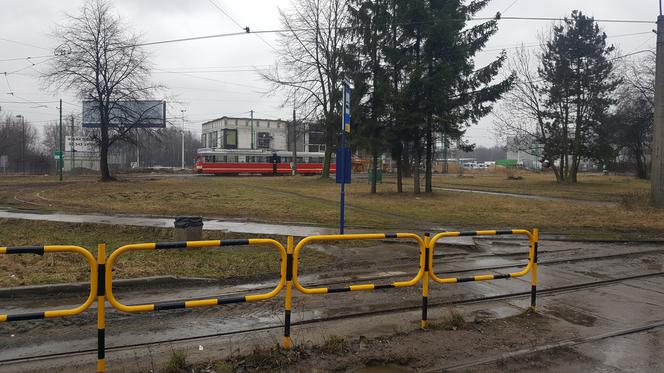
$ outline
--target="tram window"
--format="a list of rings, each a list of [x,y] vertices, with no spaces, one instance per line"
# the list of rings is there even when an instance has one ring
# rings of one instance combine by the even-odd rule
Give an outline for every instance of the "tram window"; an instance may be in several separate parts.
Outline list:
[[[237,163],[238,161],[238,156],[235,156],[229,155],[224,158],[226,158],[225,161],[229,163]]]
[[[282,162],[284,163],[288,163],[289,165],[292,161],[292,157],[282,157]]]
[[[215,158],[214,155],[205,155],[204,158],[204,160],[206,163],[215,162]]]

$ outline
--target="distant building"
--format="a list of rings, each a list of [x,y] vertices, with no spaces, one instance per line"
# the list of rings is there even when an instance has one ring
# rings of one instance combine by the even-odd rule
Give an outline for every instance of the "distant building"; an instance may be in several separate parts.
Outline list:
[[[542,168],[541,158],[543,152],[542,145],[536,142],[535,138],[530,136],[525,136],[520,138],[514,137],[507,138],[507,159],[516,161],[518,167],[530,169],[536,169],[538,170]]]
[[[293,142],[292,127],[291,122],[281,120],[254,118],[231,117],[223,116],[223,117],[203,123],[202,128],[201,142],[204,147],[209,148],[232,149],[264,149],[276,151],[287,151],[292,150]],[[324,133],[318,125],[304,123],[297,126],[297,151],[321,152],[325,151]]]

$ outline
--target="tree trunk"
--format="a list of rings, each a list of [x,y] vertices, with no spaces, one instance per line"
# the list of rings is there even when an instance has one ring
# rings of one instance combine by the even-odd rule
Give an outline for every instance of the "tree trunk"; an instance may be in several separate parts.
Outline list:
[[[400,154],[396,161],[397,161],[397,193],[403,193],[403,159],[402,161],[403,156]]]
[[[412,161],[410,157],[411,152],[410,145],[411,144],[405,143],[404,146],[402,154],[402,158],[403,176],[407,178],[413,177],[412,176]]]
[[[643,149],[641,147],[637,147],[637,149],[635,149],[636,169],[637,173],[637,177],[640,179],[647,179],[648,177],[645,157],[643,153]]]
[[[371,183],[371,192],[372,194],[376,194],[377,190],[376,186],[377,184],[378,164],[378,156],[374,154],[373,157],[373,171]]]
[[[331,155],[334,150],[336,135],[336,126],[332,124],[330,118],[326,118],[326,136],[325,143],[326,141],[325,155],[322,174],[321,175],[321,179],[328,179],[330,175],[330,171]]]
[[[426,138],[426,143],[425,166],[425,193],[432,193],[432,177],[433,155],[433,141],[432,118],[430,113],[427,119]]]
[[[109,144],[108,129],[106,125],[102,125],[100,129],[101,134],[100,153],[100,163],[101,181],[103,182],[112,181],[115,179],[110,175],[110,170],[108,164],[108,158]]]

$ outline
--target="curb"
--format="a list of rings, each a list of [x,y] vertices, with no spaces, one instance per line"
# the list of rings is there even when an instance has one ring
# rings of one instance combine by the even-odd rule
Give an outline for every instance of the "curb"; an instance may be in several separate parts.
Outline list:
[[[64,294],[85,292],[89,291],[90,282],[78,282],[74,283],[49,284],[24,286],[9,288],[0,288],[0,299],[11,299],[25,297],[29,297],[37,295],[42,296],[52,296]],[[169,285],[199,285],[224,282],[223,280],[200,278],[185,278],[174,276],[153,276],[149,277],[126,279],[121,279],[113,281],[114,289],[127,289],[146,288]]]

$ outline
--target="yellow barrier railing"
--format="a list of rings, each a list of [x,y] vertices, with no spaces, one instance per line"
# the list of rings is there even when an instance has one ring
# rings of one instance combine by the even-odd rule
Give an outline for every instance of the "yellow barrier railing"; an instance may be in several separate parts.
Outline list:
[[[85,302],[79,306],[73,309],[55,310],[40,312],[17,314],[0,314],[0,322],[15,321],[72,316],[82,313],[86,310],[94,303],[97,290],[97,268],[95,259],[89,251],[79,246],[59,245],[48,245],[46,246],[1,247],[0,248],[0,254],[30,254],[43,255],[46,253],[57,253],[70,252],[79,254],[85,258],[89,264],[90,274],[90,292]]]
[[[536,227],[531,234],[531,231],[521,229],[509,230],[492,230],[478,231],[456,232],[445,232],[439,233],[432,237],[428,243],[427,261],[427,265],[429,276],[433,281],[443,284],[493,280],[498,279],[507,279],[521,277],[531,273],[531,307],[534,311],[536,307],[537,264],[537,260],[539,233]],[[474,236],[489,236],[492,235],[524,235],[528,237],[529,245],[528,263],[521,271],[502,274],[488,274],[465,277],[457,277],[441,278],[437,276],[433,268],[433,260],[435,247],[438,241],[447,237]],[[422,322],[423,327],[426,327],[426,314],[424,311]]]
[[[109,257],[107,261],[107,267],[105,280],[106,288],[106,295],[110,304],[115,308],[121,311],[128,312],[139,312],[199,307],[264,300],[272,298],[280,293],[285,283],[286,261],[286,250],[278,241],[271,239],[238,239],[232,240],[188,241],[184,242],[152,243],[132,244],[123,246],[114,251]],[[112,286],[112,271],[113,265],[119,256],[127,251],[146,250],[178,249],[235,246],[240,245],[271,245],[277,248],[281,256],[281,273],[280,280],[276,287],[271,291],[267,293],[240,297],[231,297],[227,298],[221,297],[187,301],[174,301],[135,305],[125,305],[116,299],[113,293]]]
[[[293,287],[303,294],[322,294],[355,291],[375,290],[415,286],[422,281],[422,312],[421,327],[426,329],[429,291],[429,280],[443,284],[515,278],[531,273],[531,306],[534,310],[536,304],[537,258],[539,234],[536,228],[532,232],[525,230],[484,231],[460,232],[443,232],[430,237],[428,233],[421,237],[412,233],[377,234],[322,235],[305,237],[295,245],[293,237],[289,235],[286,248],[278,241],[266,238],[254,239],[218,240],[154,243],[140,243],[121,246],[106,258],[106,246],[102,244],[98,245],[98,260],[83,247],[62,245],[14,247],[0,247],[0,254],[38,254],[61,252],[72,252],[82,255],[87,261],[90,267],[90,293],[85,303],[73,309],[17,314],[0,314],[0,322],[6,322],[70,316],[84,312],[97,300],[97,318],[98,340],[97,372],[105,372],[105,305],[106,299],[115,308],[124,312],[140,312],[199,307],[266,300],[278,296],[285,288],[284,305],[284,347],[289,348],[291,344],[291,318]],[[133,305],[122,304],[113,294],[113,266],[122,254],[132,251],[223,247],[241,245],[266,245],[275,247],[279,252],[281,258],[280,275],[277,285],[270,292],[238,297],[218,297],[185,301],[172,301]],[[418,270],[412,279],[385,284],[359,284],[336,288],[319,287],[315,288],[307,288],[300,283],[298,277],[299,256],[303,248],[312,242],[366,240],[377,240],[380,239],[408,239],[416,241],[419,248]],[[441,278],[435,273],[433,265],[434,253],[437,243],[448,237],[469,236],[483,236],[485,235],[526,235],[530,243],[528,263],[521,271],[504,274],[489,274],[466,277]]]

